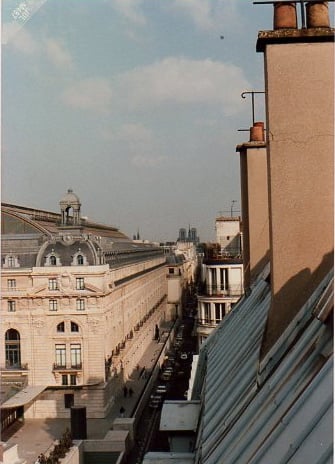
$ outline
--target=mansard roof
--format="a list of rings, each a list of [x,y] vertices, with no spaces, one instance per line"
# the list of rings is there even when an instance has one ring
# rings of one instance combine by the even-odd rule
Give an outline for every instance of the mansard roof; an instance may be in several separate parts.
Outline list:
[[[58,234],[61,223],[61,214],[48,211],[15,205],[4,203],[2,203],[2,212],[8,215],[14,216],[19,220],[26,223],[47,234]],[[81,218],[80,226],[83,234],[91,234],[95,236],[112,238],[116,240],[120,240],[130,242],[130,238],[123,233],[116,227],[102,224]],[[5,222],[4,227],[8,226],[8,219],[4,217]],[[19,233],[13,229],[10,233]]]
[[[151,244],[136,244],[125,234],[115,227],[91,221],[85,218],[79,218],[79,222],[70,220],[65,225],[62,219],[62,214],[20,206],[2,203],[2,265],[8,267],[5,257],[12,256],[18,261],[16,267],[31,268],[35,266],[50,266],[50,255],[57,257],[57,266],[74,266],[77,254],[82,252],[84,264],[91,265],[108,264],[112,266],[131,261],[145,259],[152,253],[158,254],[162,251]],[[71,191],[69,200],[76,201]]]

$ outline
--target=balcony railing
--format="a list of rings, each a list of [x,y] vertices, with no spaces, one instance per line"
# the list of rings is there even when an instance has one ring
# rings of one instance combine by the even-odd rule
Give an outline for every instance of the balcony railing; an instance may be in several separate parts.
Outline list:
[[[67,370],[71,371],[72,370],[81,370],[82,368],[82,363],[80,363],[73,365],[69,366],[67,365],[63,365],[55,363],[53,365],[53,370],[59,370],[63,371]]]
[[[215,320],[202,319],[198,319],[197,324],[198,325],[209,327],[215,327],[223,320],[219,319]]]
[[[28,363],[20,363],[12,365],[8,362],[6,362],[5,365],[0,365],[0,369],[2,370],[19,371],[24,371],[28,370]]]
[[[198,295],[201,296],[201,295],[206,296],[226,296],[230,297],[235,296],[241,296],[243,292],[243,288],[242,285],[232,285],[228,286],[228,288],[221,287],[217,285],[209,285],[203,284],[199,289]]]

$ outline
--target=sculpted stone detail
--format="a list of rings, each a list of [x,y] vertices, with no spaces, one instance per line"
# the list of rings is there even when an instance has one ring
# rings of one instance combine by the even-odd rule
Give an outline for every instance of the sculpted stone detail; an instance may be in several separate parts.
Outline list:
[[[64,272],[59,279],[59,287],[61,292],[65,292],[69,290],[74,288],[74,286],[75,282],[73,276],[68,272]]]

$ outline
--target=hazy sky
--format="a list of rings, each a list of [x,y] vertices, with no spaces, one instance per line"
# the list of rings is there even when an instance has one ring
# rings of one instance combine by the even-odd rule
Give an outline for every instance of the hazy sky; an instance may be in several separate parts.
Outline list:
[[[142,238],[153,240],[176,240],[180,227],[197,227],[201,240],[213,240],[215,217],[222,211],[230,211],[232,199],[236,210],[240,209],[239,158],[235,150],[237,144],[248,140],[248,133],[237,131],[251,126],[251,99],[241,99],[241,92],[248,90],[263,90],[263,55],[255,52],[257,31],[272,28],[272,5],[254,5],[248,0],[25,0],[2,0],[2,201],[58,212],[61,198],[70,187],[81,198],[82,214],[96,221],[115,225],[131,237],[139,229]],[[257,102],[256,120],[264,120],[262,97]]]

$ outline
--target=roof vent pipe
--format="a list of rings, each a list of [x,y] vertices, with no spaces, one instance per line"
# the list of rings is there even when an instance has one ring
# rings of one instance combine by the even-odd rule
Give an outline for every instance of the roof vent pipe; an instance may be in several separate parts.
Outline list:
[[[297,20],[296,5],[294,2],[286,3],[281,3],[279,2],[274,4],[274,16],[273,20],[274,30],[279,29],[297,29]]]
[[[330,27],[330,23],[328,7],[328,2],[323,2],[308,2],[306,6],[307,26],[309,28],[314,28],[319,27],[328,28]]]
[[[264,122],[255,122],[253,126],[254,127],[250,127],[250,142],[264,142]]]

